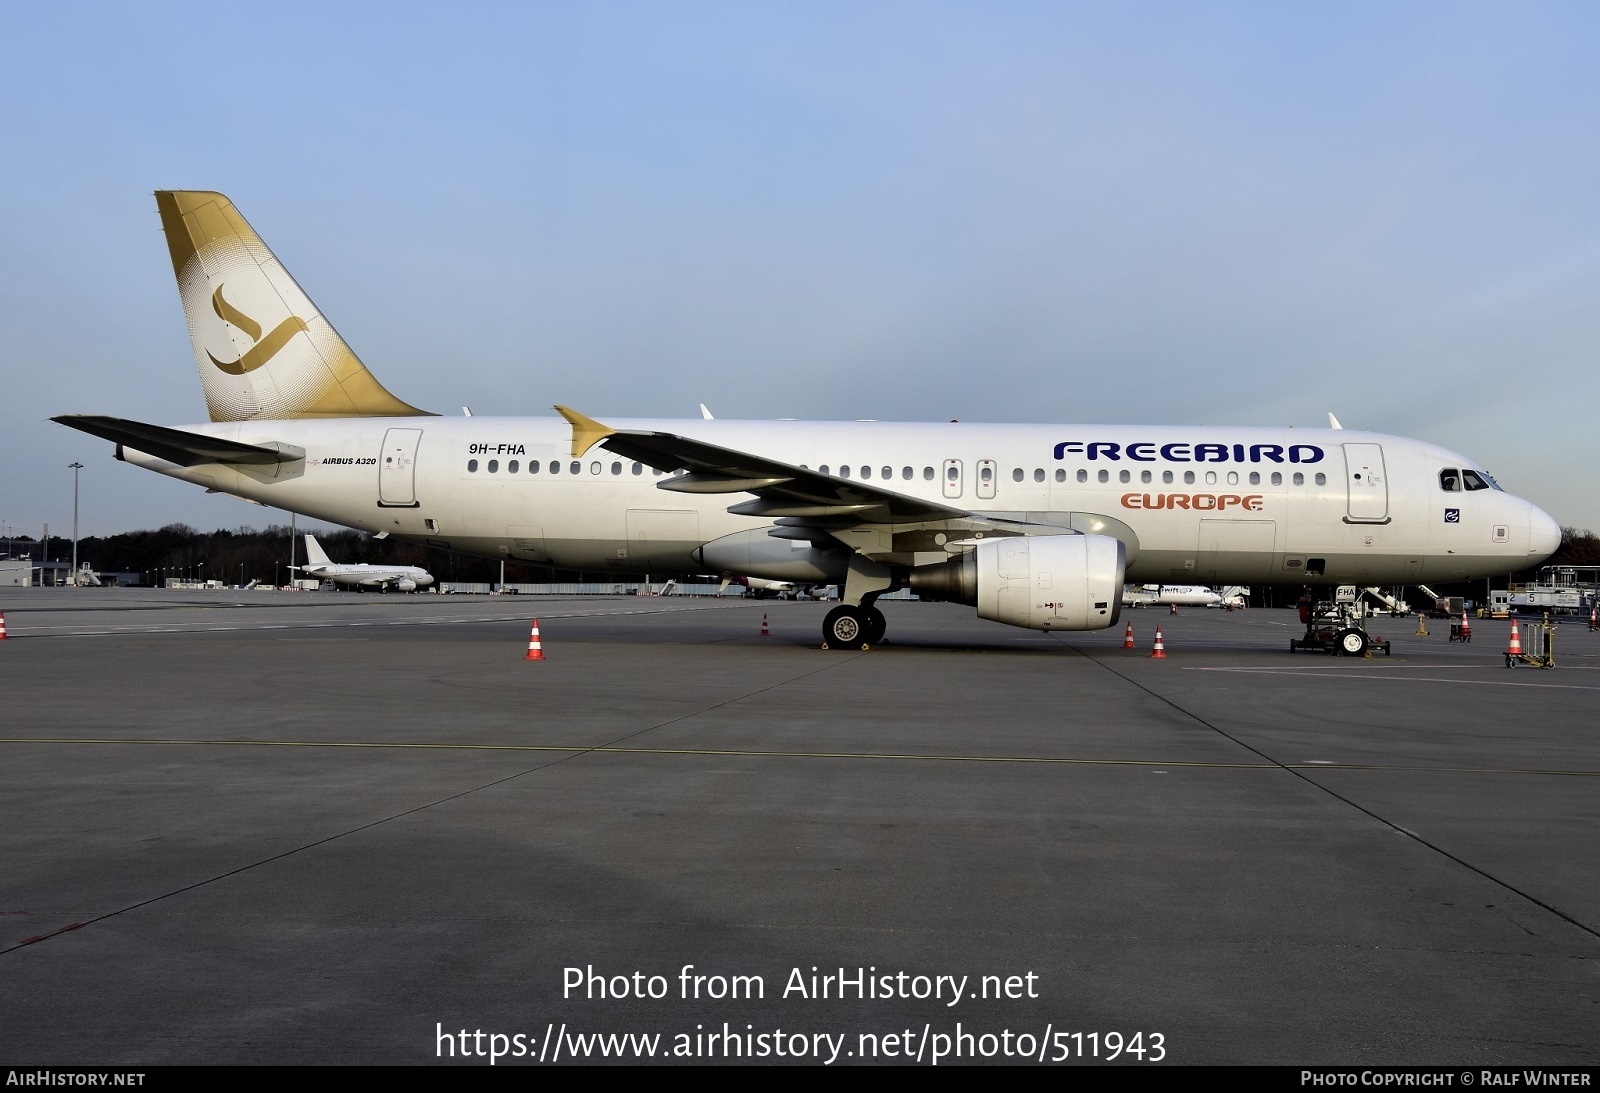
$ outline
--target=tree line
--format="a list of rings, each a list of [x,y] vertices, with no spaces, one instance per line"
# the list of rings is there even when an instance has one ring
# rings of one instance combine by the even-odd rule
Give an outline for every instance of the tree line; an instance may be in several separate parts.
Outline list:
[[[291,528],[277,523],[260,531],[248,526],[204,532],[177,522],[158,529],[79,538],[78,558],[100,572],[140,573],[141,583],[155,585],[165,576],[186,576],[235,583],[283,584],[288,580]],[[500,562],[391,538],[380,539],[352,529],[315,533],[331,558],[338,562],[422,566],[441,581],[490,583],[500,581]],[[1589,530],[1563,526],[1560,548],[1544,565],[1600,566],[1600,536]],[[504,579],[512,584],[552,581],[613,581],[617,575],[555,570],[507,560]],[[45,543],[25,536],[7,541],[10,553],[57,561],[72,559],[72,540],[52,535]],[[1444,594],[1480,595],[1483,589],[1482,581],[1435,587]],[[294,553],[297,564],[306,562],[303,538],[295,538]],[[1537,568],[1509,576],[1520,583],[1537,577]],[[1505,576],[1490,582],[1496,587],[1504,587]],[[1271,602],[1266,596],[1251,602]]]

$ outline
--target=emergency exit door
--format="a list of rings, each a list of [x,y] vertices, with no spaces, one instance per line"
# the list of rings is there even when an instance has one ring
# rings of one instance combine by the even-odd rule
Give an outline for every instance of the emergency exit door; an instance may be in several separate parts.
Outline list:
[[[415,461],[422,429],[392,428],[386,432],[379,460],[379,506],[384,507],[418,507],[415,492]]]

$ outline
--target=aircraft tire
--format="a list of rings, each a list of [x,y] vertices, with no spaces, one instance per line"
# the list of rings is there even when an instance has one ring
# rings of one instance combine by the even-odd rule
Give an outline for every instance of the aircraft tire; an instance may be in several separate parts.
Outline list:
[[[1355,628],[1349,628],[1340,632],[1335,638],[1335,649],[1340,655],[1358,657],[1365,655],[1368,645],[1368,639],[1365,633]]]
[[[881,643],[886,633],[887,627],[887,620],[881,610],[872,607],[865,609],[867,616],[867,635],[866,640],[869,645],[876,645]]]
[[[862,608],[849,605],[842,605],[831,610],[825,618],[823,626],[823,648],[858,650],[867,645],[870,631],[868,618]]]

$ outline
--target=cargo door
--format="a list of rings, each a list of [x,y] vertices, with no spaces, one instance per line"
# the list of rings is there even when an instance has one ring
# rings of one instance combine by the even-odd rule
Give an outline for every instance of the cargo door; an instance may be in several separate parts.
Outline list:
[[[1381,445],[1368,443],[1347,443],[1343,446],[1347,470],[1348,508],[1347,523],[1389,523],[1386,475]]]
[[[510,555],[515,559],[543,563],[548,563],[550,559],[545,544],[543,526],[513,525],[506,528]]]
[[[1196,576],[1209,583],[1259,583],[1270,579],[1275,557],[1275,522],[1266,520],[1201,519],[1196,560]]]
[[[682,560],[688,565],[689,552],[701,546],[697,513],[690,510],[629,509],[626,514],[626,527],[628,562],[636,566],[670,564]]]
[[[386,432],[379,460],[379,506],[384,507],[418,507],[415,495],[415,459],[423,430],[407,428],[391,428]]]

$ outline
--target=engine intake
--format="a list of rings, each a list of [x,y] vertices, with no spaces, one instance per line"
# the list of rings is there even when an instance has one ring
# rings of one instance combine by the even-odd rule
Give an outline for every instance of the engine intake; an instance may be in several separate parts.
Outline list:
[[[943,600],[975,606],[981,618],[1036,630],[1096,630],[1114,626],[1120,617],[1127,551],[1122,541],[1101,534],[999,537],[981,542],[972,550],[947,562],[911,569],[909,584],[924,599]]]

